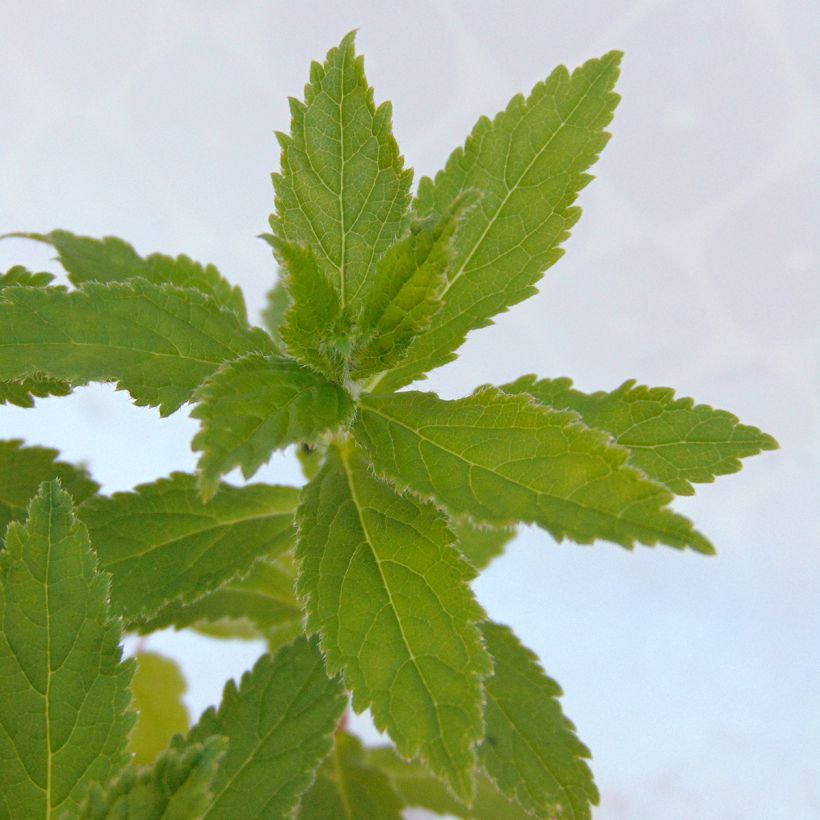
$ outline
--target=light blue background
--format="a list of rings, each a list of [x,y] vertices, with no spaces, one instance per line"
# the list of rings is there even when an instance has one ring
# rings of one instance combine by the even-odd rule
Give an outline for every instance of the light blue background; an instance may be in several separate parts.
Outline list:
[[[65,228],[94,235],[119,234],[144,251],[184,252],[215,264],[244,290],[255,313],[275,277],[268,247],[253,236],[263,230],[273,201],[267,173],[279,164],[272,129],[288,129],[287,94],[300,95],[309,64],[355,25],[378,99],[393,99],[396,137],[418,174],[435,172],[481,114],[492,114],[563,61],[571,66],[616,46],[627,51],[613,138],[595,172],[600,176],[581,196],[584,216],[567,245],[568,254],[544,279],[539,295],[471,337],[460,360],[427,382],[448,397],[527,372],[574,376],[581,389],[613,388],[626,378],[677,387],[681,393],[730,410],[777,436],[783,450],[754,459],[745,470],[676,503],[719,546],[717,559],[657,550],[557,545],[542,531],[526,530],[476,585],[490,616],[513,625],[566,690],[565,709],[594,753],[593,767],[604,798],[596,817],[609,819],[820,818],[820,527],[817,511],[820,486],[820,246],[817,229],[820,215],[820,14],[813,0],[690,0],[684,2],[326,2],[21,2],[2,0],[0,64],[0,230]],[[68,459],[86,461],[108,492],[195,465],[188,443],[196,425],[182,412],[165,421],[106,387],[40,403],[36,412],[0,407],[0,434],[58,447]],[[224,679],[250,666],[260,648],[163,633],[147,643],[180,659],[189,680],[188,704],[194,714],[218,699]],[[17,240],[0,242],[0,266],[55,267],[44,248]],[[258,474],[267,481],[298,481],[294,460],[283,455]]]

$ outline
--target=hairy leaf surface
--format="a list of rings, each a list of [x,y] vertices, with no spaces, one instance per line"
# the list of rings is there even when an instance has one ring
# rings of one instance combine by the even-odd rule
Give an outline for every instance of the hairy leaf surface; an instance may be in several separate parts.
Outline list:
[[[369,450],[378,471],[425,497],[437,499],[456,515],[468,515],[487,523],[506,524],[517,520],[538,524],[559,540],[566,537],[584,544],[600,537],[631,548],[635,542],[652,545],[661,542],[677,548],[689,547],[705,553],[714,549],[686,518],[662,508],[673,498],[668,489],[627,464],[628,450],[611,443],[606,433],[586,427],[574,413],[537,406],[528,396],[511,396],[493,388],[486,388],[465,399],[444,401],[429,393],[407,392],[393,395],[363,396],[354,434]]]
[[[322,657],[315,642],[300,638],[272,657],[265,654],[243,678],[238,689],[232,680],[226,686],[219,710],[208,709],[188,735],[189,741],[200,742],[213,735],[226,736],[229,742],[228,752],[213,783],[213,801],[205,816],[210,820],[235,820],[242,817],[276,820],[287,816],[313,778],[316,770],[331,748],[333,732],[346,705],[346,698],[340,682],[327,676]]]
[[[478,772],[476,792],[471,807],[467,807],[456,799],[428,768],[418,761],[406,761],[399,756],[392,747],[383,746],[366,750],[367,761],[387,774],[406,807],[422,808],[439,815],[450,815],[468,820],[532,820],[533,815],[503,795],[489,778],[482,772]]]
[[[107,781],[127,763],[126,742],[134,717],[128,710],[132,662],[121,662],[120,623],[109,615],[107,603],[108,579],[98,571],[86,528],[75,518],[70,497],[56,480],[43,483],[28,508],[27,524],[13,523],[8,527],[6,547],[0,551],[0,816],[11,818],[57,818],[64,812],[75,813],[91,781]]]
[[[151,767],[129,767],[115,780],[106,786],[94,784],[77,817],[81,820],[200,820],[205,814],[212,799],[210,786],[225,752],[227,743],[223,737],[211,737],[202,744],[194,744],[164,751]]]
[[[483,569],[502,553],[505,547],[515,536],[515,530],[511,528],[484,526],[472,523],[468,520],[462,520],[451,524],[457,540],[459,550],[475,569],[479,570]]]
[[[418,215],[443,215],[465,190],[478,189],[483,195],[478,207],[471,211],[457,238],[457,254],[442,295],[444,305],[430,329],[415,340],[403,362],[380,381],[379,390],[391,390],[412,382],[424,373],[452,360],[469,330],[489,325],[492,317],[534,294],[536,281],[562,254],[561,246],[581,213],[574,203],[581,189],[592,179],[588,171],[609,139],[606,129],[619,98],[612,90],[618,77],[621,54],[613,51],[598,59],[590,60],[571,74],[561,65],[546,80],[536,85],[527,99],[518,94],[493,120],[481,117],[463,147],[455,150],[434,180],[422,178],[413,208]]]
[[[136,670],[131,683],[133,703],[138,715],[137,722],[129,740],[129,749],[134,755],[133,762],[140,765],[152,763],[168,746],[174,734],[187,732],[189,728],[189,716],[181,697],[188,688],[179,667],[175,661],[153,652],[140,652],[135,656]]]
[[[453,547],[453,537],[442,515],[431,505],[401,495],[372,475],[369,465],[356,450],[332,448],[322,471],[305,488],[297,515],[298,590],[306,599],[309,631],[319,632],[330,672],[342,670],[357,712],[369,706],[377,727],[388,731],[402,754],[409,757],[420,753],[438,775],[447,779],[455,792],[465,798],[471,794],[475,742],[483,735],[481,679],[490,669],[475,623],[482,614],[467,585],[474,573]]]
[[[136,277],[144,278],[156,284],[170,284],[198,289],[210,295],[218,302],[231,309],[246,320],[247,314],[241,289],[224,279],[214,265],[209,264],[204,266],[183,255],[173,257],[155,252],[143,259],[130,244],[116,237],[93,238],[58,229],[45,234],[37,233],[18,233],[13,235],[50,244],[58,253],[59,261],[68,273],[69,280],[77,286],[90,281],[103,282],[119,282]]]
[[[277,134],[282,149],[281,173],[273,175],[277,213],[270,219],[274,234],[281,239],[306,243],[315,254],[321,271],[338,287],[342,307],[353,301],[375,270],[376,262],[403,230],[412,174],[403,168],[403,161],[391,131],[391,105],[386,102],[376,107],[364,74],[363,59],[355,54],[353,32],[328,54],[323,64],[313,63],[304,103],[291,98],[291,136]]]
[[[303,441],[314,441],[322,432],[344,425],[353,411],[353,401],[344,389],[292,360],[271,356],[251,355],[224,365],[198,392],[199,403],[190,414],[201,421],[201,430],[193,439],[192,448],[202,452],[199,462],[200,484],[204,497],[211,498],[218,485],[218,477],[239,466],[247,479],[270,458],[274,450]]]
[[[21,440],[0,440],[0,547],[5,534],[6,528],[11,520],[19,521],[25,518],[29,501],[37,492],[42,482],[58,478],[65,489],[78,504],[97,492],[100,486],[92,480],[84,468],[57,460],[59,451],[37,446],[25,446]]]
[[[579,820],[591,818],[591,805],[598,805],[599,795],[586,761],[591,755],[575,734],[573,725],[563,714],[557,698],[562,694],[560,687],[543,673],[534,654],[522,646],[509,628],[486,621],[482,626],[483,637],[494,661],[494,673],[485,681],[486,703],[486,737],[480,747],[480,758],[490,776],[504,793],[536,816],[560,816]]]
[[[333,749],[319,770],[314,785],[303,795],[298,812],[298,820],[333,820],[371,818],[382,820],[402,820],[402,802],[385,773],[368,762],[364,749],[359,739],[346,732],[337,732]]]
[[[93,381],[116,381],[119,388],[127,390],[138,405],[159,406],[161,415],[168,415],[189,399],[194,391],[223,362],[253,351],[272,352],[272,339],[260,329],[251,328],[231,310],[227,310],[198,290],[153,284],[139,278],[127,282],[106,284],[88,283],[70,293],[57,288],[7,288],[0,292],[0,380],[15,380],[39,373],[77,385]]]
[[[651,477],[665,484],[678,495],[694,494],[692,483],[713,482],[715,476],[737,472],[742,467],[739,459],[777,448],[775,440],[757,428],[741,424],[731,413],[695,403],[691,398],[676,398],[672,389],[641,386],[630,380],[611,393],[600,391],[590,394],[573,389],[571,379],[539,379],[529,374],[501,387],[507,393],[527,393],[544,405],[558,409],[570,409],[580,414],[587,425],[610,432],[618,443],[629,449],[631,462]]]
[[[293,512],[299,495],[295,488],[257,484],[238,488],[226,485],[211,503],[204,504],[198,496],[195,476],[175,472],[171,477],[136,487],[134,491],[94,497],[81,506],[78,513],[88,527],[102,567],[112,575],[111,594],[112,607],[129,623],[143,621],[174,600],[190,601],[218,587],[223,582],[245,573],[259,557],[276,555],[288,549],[293,537]]]

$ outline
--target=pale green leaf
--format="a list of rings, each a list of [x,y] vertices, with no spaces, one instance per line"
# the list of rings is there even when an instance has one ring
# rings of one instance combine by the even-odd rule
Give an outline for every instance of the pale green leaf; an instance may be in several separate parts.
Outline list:
[[[43,483],[29,506],[27,524],[13,522],[8,529],[5,549],[0,552],[0,816],[11,818],[57,818],[65,811],[74,814],[91,781],[106,782],[127,763],[126,742],[134,717],[128,710],[132,662],[121,662],[120,623],[108,614],[108,578],[98,571],[86,529],[74,516],[71,499],[56,480]]]
[[[598,805],[599,795],[586,761],[590,756],[588,749],[577,739],[573,725],[562,713],[558,698],[562,693],[560,687],[543,673],[534,654],[522,646],[510,629],[490,622],[482,624],[483,637],[494,662],[494,673],[485,681],[486,703],[486,736],[480,747],[480,758],[487,771],[502,792],[539,817],[561,816],[581,820],[591,818],[591,805]]]
[[[272,352],[272,340],[262,329],[251,328],[233,312],[199,291],[149,283],[139,278],[129,282],[105,284],[89,283],[71,292],[55,288],[7,288],[0,291],[0,380],[16,380],[38,373],[80,385],[90,381],[116,381],[119,388],[127,390],[138,405],[158,406],[162,415],[168,415],[190,399],[193,392],[221,363],[253,351]]]
[[[224,279],[214,265],[203,266],[184,255],[173,257],[155,252],[143,259],[130,244],[116,237],[92,238],[57,229],[45,234],[37,233],[16,233],[10,235],[35,240],[51,245],[58,253],[58,259],[67,272],[69,280],[77,286],[89,281],[104,282],[118,282],[137,277],[144,278],[156,284],[170,283],[181,287],[198,289],[212,296],[215,300],[234,311],[243,319],[248,318],[241,290]]]
[[[213,591],[189,603],[176,602],[164,608],[148,621],[137,625],[138,632],[145,633],[171,626],[177,629],[190,628],[211,636],[247,639],[265,638],[271,651],[292,640],[302,631],[303,610],[294,593],[295,571],[291,554],[285,553],[277,558],[257,561],[245,577],[232,579]]]
[[[516,803],[505,797],[483,772],[478,772],[475,798],[469,808],[455,799],[442,783],[420,761],[404,761],[392,747],[381,746],[367,750],[367,760],[388,775],[406,807],[421,808],[439,815],[450,815],[468,820],[532,820],[533,815],[525,811]]]
[[[291,100],[291,135],[277,134],[282,148],[281,173],[273,175],[276,198],[276,214],[270,218],[273,232],[279,239],[306,243],[316,255],[321,272],[337,285],[342,306],[352,303],[374,272],[379,258],[400,234],[404,226],[412,173],[405,169],[391,130],[391,106],[386,102],[376,108],[364,74],[363,59],[355,54],[353,32],[328,54],[324,64],[312,63],[309,83],[305,88],[305,102]]]
[[[0,547],[9,522],[13,520],[19,521],[25,518],[29,501],[43,481],[59,478],[63,487],[78,504],[96,493],[100,486],[91,479],[87,471],[81,467],[58,461],[58,451],[38,446],[25,446],[21,440],[0,440]]]
[[[314,253],[308,246],[274,239],[273,244],[291,302],[279,331],[289,355],[337,380],[343,380],[346,375],[346,366],[350,345],[350,323],[342,309],[338,293],[319,266]]]
[[[369,763],[360,740],[346,732],[336,732],[333,750],[319,770],[313,786],[303,795],[297,814],[298,820],[343,820],[360,820],[365,817],[380,820],[402,820],[402,802],[385,773]]]
[[[117,779],[105,786],[94,784],[79,814],[71,816],[84,820],[200,820],[208,810],[212,797],[210,785],[227,748],[223,737],[211,737],[203,743],[165,750],[151,767],[130,766]]]
[[[316,770],[331,748],[333,733],[346,705],[346,697],[338,679],[329,679],[316,642],[299,638],[272,657],[265,654],[243,678],[238,689],[232,680],[227,684],[219,710],[208,709],[188,735],[189,742],[201,742],[211,735],[223,735],[229,739],[228,752],[213,783],[213,801],[205,816],[209,820],[247,818],[278,820],[288,815],[312,781]]]
[[[446,286],[446,273],[454,257],[453,237],[465,215],[478,199],[474,192],[466,192],[456,199],[451,208],[440,218],[433,217],[413,222],[408,233],[389,248],[378,264],[372,284],[364,293],[362,310],[357,323],[357,330],[364,340],[355,355],[354,378],[361,378],[388,370],[403,358],[411,341],[430,326],[431,319],[442,306],[440,296]]]
[[[24,266],[16,265],[0,275],[0,289],[15,286],[38,287],[44,287],[50,285],[55,278],[52,274],[45,272],[39,272],[35,273],[28,271]]]
[[[345,390],[311,370],[291,360],[273,356],[250,355],[222,366],[197,392],[199,403],[190,414],[201,421],[201,428],[192,441],[192,449],[202,452],[198,466],[203,497],[210,498],[218,485],[218,477],[239,466],[245,478],[251,477],[270,457],[274,450],[303,441],[314,441],[322,432],[336,428],[346,423],[353,411],[352,400]]]
[[[130,624],[144,620],[174,600],[190,601],[218,587],[222,583],[247,572],[260,556],[272,557],[288,549],[293,537],[293,513],[298,495],[296,488],[256,484],[239,488],[226,485],[212,502],[205,505],[198,496],[196,477],[176,472],[169,478],[136,487],[134,491],[94,497],[80,507],[78,514],[88,527],[101,565],[112,576],[111,593],[112,608]]]
[[[451,527],[455,533],[459,549],[472,566],[479,570],[483,569],[502,553],[505,547],[515,536],[515,529],[508,527],[495,527],[478,524],[462,519],[451,523]]]
[[[500,388],[507,393],[528,393],[540,403],[558,409],[570,409],[580,414],[586,424],[610,432],[617,443],[629,449],[631,462],[649,476],[665,484],[678,495],[693,495],[692,483],[711,483],[716,476],[737,472],[742,467],[739,459],[777,448],[776,440],[756,428],[741,424],[732,413],[695,403],[692,398],[676,398],[672,389],[641,386],[630,380],[611,393],[601,391],[587,394],[572,388],[572,380],[565,378],[540,380],[530,374]]]
[[[405,359],[379,383],[380,391],[393,390],[452,360],[469,330],[490,325],[492,317],[534,294],[540,276],[563,255],[560,246],[581,214],[574,204],[579,192],[592,178],[587,172],[610,137],[606,129],[619,98],[612,90],[619,74],[620,52],[610,52],[601,58],[590,60],[571,74],[561,65],[548,79],[536,85],[528,98],[518,95],[492,120],[481,117],[463,147],[455,150],[434,180],[421,179],[414,207],[417,215],[443,215],[464,190],[475,189],[483,195],[478,207],[469,214],[457,237],[457,255],[442,296],[444,306],[427,332],[416,338]]]
[[[138,715],[137,722],[129,740],[129,751],[133,753],[133,762],[140,765],[152,763],[168,746],[174,734],[187,732],[189,728],[189,715],[181,699],[187,687],[179,666],[175,661],[153,652],[140,652],[135,656],[136,668],[131,684],[133,703]]]
[[[284,343],[280,336],[281,327],[284,317],[292,302],[287,290],[281,278],[267,294],[265,307],[262,312],[263,325],[270,333],[276,347],[280,352],[284,352]]]
[[[373,476],[369,465],[355,449],[330,449],[325,467],[305,488],[297,515],[298,592],[306,599],[309,631],[319,632],[330,672],[342,670],[357,712],[370,707],[377,728],[388,731],[402,754],[409,757],[419,753],[464,799],[471,794],[475,744],[483,735],[481,678],[490,670],[475,622],[483,616],[467,585],[474,573],[453,547],[454,538],[443,516],[431,505],[397,494],[390,486]]]
[[[677,548],[690,547],[701,552],[713,553],[712,545],[683,517],[663,508],[673,497],[668,489],[627,464],[628,450],[612,443],[608,434],[586,427],[576,414],[542,407],[526,396],[511,396],[489,386],[464,399],[447,402],[429,393],[408,392],[392,395],[362,397],[355,435],[366,446],[378,471],[427,498],[435,498],[455,515],[468,515],[477,520],[499,525],[519,521],[538,524],[559,540],[566,537],[583,544],[602,538],[630,548],[637,542],[652,545],[661,542]]]

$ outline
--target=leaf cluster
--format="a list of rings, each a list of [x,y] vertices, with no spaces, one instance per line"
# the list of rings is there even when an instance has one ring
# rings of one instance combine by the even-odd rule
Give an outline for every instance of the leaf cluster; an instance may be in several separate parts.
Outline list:
[[[0,277],[0,401],[31,407],[37,397],[64,395],[89,382],[110,382],[164,416],[188,405],[201,426],[191,445],[199,454],[197,475],[177,474],[106,497],[84,469],[57,461],[55,451],[0,441],[0,527],[7,532],[0,556],[0,817],[172,818],[399,817],[407,805],[468,818],[588,817],[598,798],[585,747],[559,705],[560,689],[508,627],[493,622],[471,590],[471,582],[509,543],[519,522],[536,525],[557,541],[713,551],[710,541],[670,505],[675,497],[740,468],[740,459],[777,446],[771,437],[720,410],[628,381],[612,392],[582,393],[567,379],[526,376],[452,400],[405,388],[454,358],[466,335],[532,294],[580,215],[576,200],[608,138],[621,54],[613,51],[570,72],[561,67],[491,120],[483,117],[435,177],[421,179],[416,194],[391,130],[390,104],[376,105],[351,34],[311,69],[303,100],[291,100],[291,133],[279,135],[282,168],[274,175],[275,209],[266,238],[281,269],[260,328],[250,323],[241,292],[212,266],[161,254],[142,257],[122,239],[81,237],[63,230],[19,235],[53,246],[71,286],[16,266]],[[144,635],[169,626],[221,637],[264,638],[270,651],[191,728],[181,700],[185,684],[173,662],[147,652],[125,662],[118,647],[123,630]],[[249,480],[276,450],[296,447],[307,479],[303,488],[222,481],[236,467]],[[343,728],[348,699],[356,713],[366,709],[395,745],[370,750]]]

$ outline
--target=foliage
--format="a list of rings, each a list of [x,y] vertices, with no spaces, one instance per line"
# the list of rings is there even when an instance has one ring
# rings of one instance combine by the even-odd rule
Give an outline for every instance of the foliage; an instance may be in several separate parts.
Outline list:
[[[580,215],[576,200],[609,136],[621,54],[613,51],[570,72],[562,66],[491,120],[483,117],[435,177],[422,179],[411,198],[411,177],[392,134],[390,104],[376,105],[351,33],[311,70],[303,100],[291,100],[291,133],[278,135],[282,153],[268,240],[281,270],[259,327],[250,323],[241,292],[212,266],[156,253],[143,257],[121,239],[82,237],[63,230],[12,234],[53,245],[70,284],[16,266],[0,277],[0,400],[25,407],[92,382],[110,382],[165,416],[188,404],[201,427],[191,445],[200,455],[197,475],[178,473],[123,493],[105,496],[83,468],[60,462],[53,450],[0,441],[0,724],[0,817],[174,818],[399,817],[407,805],[468,818],[589,817],[598,798],[585,747],[560,709],[560,689],[508,627],[492,622],[474,596],[470,583],[512,540],[517,522],[536,524],[556,540],[654,545],[712,553],[712,544],[669,504],[776,442],[730,414],[629,380],[612,392],[582,393],[568,379],[527,376],[453,400],[404,388],[453,358],[468,333],[532,294]],[[119,645],[123,629],[143,635],[168,626],[224,637],[265,638],[270,651],[189,729],[181,674],[172,661],[147,652],[123,662]],[[299,488],[221,482],[236,467],[248,480],[277,450],[294,446],[307,481]],[[369,749],[343,728],[348,698],[357,713],[367,708],[395,746]]]

